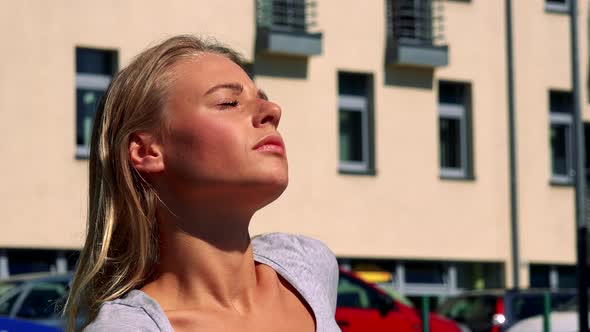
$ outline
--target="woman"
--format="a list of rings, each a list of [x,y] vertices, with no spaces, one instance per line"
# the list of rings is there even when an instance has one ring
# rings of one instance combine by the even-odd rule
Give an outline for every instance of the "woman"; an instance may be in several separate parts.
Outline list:
[[[74,330],[75,318],[82,313],[88,320],[85,331],[338,331],[334,318],[338,272],[334,255],[320,242],[304,237],[277,233],[259,236],[251,241],[247,228],[254,213],[280,196],[288,182],[285,146],[277,130],[281,115],[281,108],[269,100],[254,84],[242,69],[239,55],[226,47],[190,36],[177,36],[143,52],[114,78],[96,115],[90,158],[90,192],[87,236],[66,306],[70,331]]]

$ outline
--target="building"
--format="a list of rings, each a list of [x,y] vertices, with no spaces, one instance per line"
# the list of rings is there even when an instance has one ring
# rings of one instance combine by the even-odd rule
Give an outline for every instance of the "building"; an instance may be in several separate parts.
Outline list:
[[[1,171],[0,278],[23,272],[72,269],[82,242],[86,212],[88,142],[94,108],[113,74],[146,46],[181,32],[215,37],[241,51],[250,63],[254,81],[284,108],[280,127],[289,150],[291,184],[282,197],[254,217],[251,233],[274,231],[301,233],[321,239],[331,247],[343,265],[356,270],[386,272],[387,282],[406,295],[447,294],[465,289],[512,286],[510,214],[506,20],[505,1],[471,0],[395,0],[375,1],[331,0],[131,1],[12,0],[0,4],[0,34],[4,46],[0,58]],[[572,287],[575,283],[574,193],[571,175],[572,111],[568,0],[513,1],[514,88],[516,120],[520,286]],[[588,3],[580,0],[578,17],[581,81],[588,82]],[[581,92],[583,117],[590,121],[588,86],[585,82]]]

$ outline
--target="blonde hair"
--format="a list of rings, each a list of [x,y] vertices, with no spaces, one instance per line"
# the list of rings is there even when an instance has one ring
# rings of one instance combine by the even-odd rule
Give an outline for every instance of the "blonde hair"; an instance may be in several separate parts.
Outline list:
[[[165,125],[164,112],[170,80],[170,67],[182,59],[204,53],[213,53],[225,56],[239,65],[243,63],[238,53],[214,41],[205,40],[192,36],[175,36],[144,51],[114,77],[96,113],[91,143],[89,167],[89,200],[86,238],[65,306],[65,315],[67,319],[67,331],[74,331],[78,314],[84,314],[87,324],[95,318],[101,305],[106,301],[118,298],[133,289],[141,287],[153,274],[159,253],[158,227],[156,219],[156,208],[158,204],[158,197],[153,187],[145,181],[130,163],[128,152],[129,141],[132,134],[139,131],[150,131],[156,135],[160,135]]]

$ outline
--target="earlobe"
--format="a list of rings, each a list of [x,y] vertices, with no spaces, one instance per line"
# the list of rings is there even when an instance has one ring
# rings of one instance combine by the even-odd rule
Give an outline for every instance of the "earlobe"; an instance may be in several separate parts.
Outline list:
[[[163,153],[161,144],[150,134],[144,133],[135,133],[130,136],[128,151],[130,159],[134,167],[141,173],[158,173],[164,170]]]

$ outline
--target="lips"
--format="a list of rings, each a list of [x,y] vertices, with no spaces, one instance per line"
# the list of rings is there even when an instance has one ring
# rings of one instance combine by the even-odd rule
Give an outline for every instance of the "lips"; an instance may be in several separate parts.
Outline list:
[[[257,151],[274,153],[278,154],[283,155],[285,154],[285,150],[284,143],[281,137],[275,133],[271,135],[267,136],[262,139],[255,145],[253,149]]]

